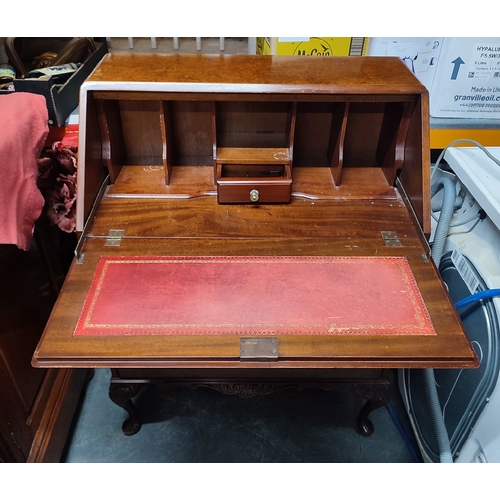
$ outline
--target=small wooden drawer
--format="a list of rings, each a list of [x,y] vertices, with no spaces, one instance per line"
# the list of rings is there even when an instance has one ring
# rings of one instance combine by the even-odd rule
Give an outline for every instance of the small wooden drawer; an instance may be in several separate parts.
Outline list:
[[[274,181],[265,180],[239,181],[235,179],[217,183],[218,203],[229,203],[289,203],[291,198],[291,179],[278,182]]]
[[[291,187],[292,183],[291,166],[288,149],[221,148],[217,151],[216,168],[215,173],[219,203],[289,203],[291,198]]]

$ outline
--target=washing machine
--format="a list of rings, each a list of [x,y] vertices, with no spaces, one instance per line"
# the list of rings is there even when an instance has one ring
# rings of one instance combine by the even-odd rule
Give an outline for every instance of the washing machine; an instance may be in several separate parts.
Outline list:
[[[461,148],[450,147],[445,151],[443,168],[439,165],[432,175],[432,184],[443,176],[451,178],[455,183],[457,195],[454,212],[444,246],[439,268],[443,280],[454,303],[482,291],[500,289],[500,163],[500,148],[467,147]],[[481,363],[477,369],[446,369],[434,370],[437,390],[454,462],[500,462],[500,297],[492,297],[471,303],[458,309],[465,329]],[[423,459],[427,462],[438,462],[440,456],[426,398],[422,370],[400,370],[399,377],[400,389]],[[433,219],[431,241],[438,223]],[[441,192],[432,201],[439,206]],[[432,217],[439,217],[439,210]]]

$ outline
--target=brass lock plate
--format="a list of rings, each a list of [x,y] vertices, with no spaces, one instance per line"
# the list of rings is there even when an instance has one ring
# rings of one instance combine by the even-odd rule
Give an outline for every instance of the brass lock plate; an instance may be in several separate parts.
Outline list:
[[[277,338],[240,338],[240,359],[249,361],[250,360],[254,361],[259,360],[263,361],[276,360],[278,359],[278,342]]]

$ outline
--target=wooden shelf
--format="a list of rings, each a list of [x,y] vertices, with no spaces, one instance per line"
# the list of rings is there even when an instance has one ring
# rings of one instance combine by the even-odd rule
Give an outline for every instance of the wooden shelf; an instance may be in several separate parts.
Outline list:
[[[217,151],[216,160],[220,163],[263,164],[279,164],[290,161],[289,148],[218,148]]]

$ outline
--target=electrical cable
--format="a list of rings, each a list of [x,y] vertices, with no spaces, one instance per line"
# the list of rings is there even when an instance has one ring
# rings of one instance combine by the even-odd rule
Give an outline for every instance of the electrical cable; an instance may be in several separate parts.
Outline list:
[[[481,218],[481,214],[479,213],[476,214],[472,216],[468,219],[464,221],[458,222],[454,224],[450,224],[449,227],[452,228],[461,226],[473,221]],[[432,215],[433,219],[437,221],[440,219],[433,214]]]
[[[478,147],[482,151],[495,163],[500,167],[500,161],[489,152],[483,145],[476,141],[469,139],[459,139],[453,141],[446,146],[441,153],[438,158],[435,164],[434,168],[432,172],[431,179],[437,169],[439,169],[439,165],[443,158],[447,149],[458,143],[471,143]]]

